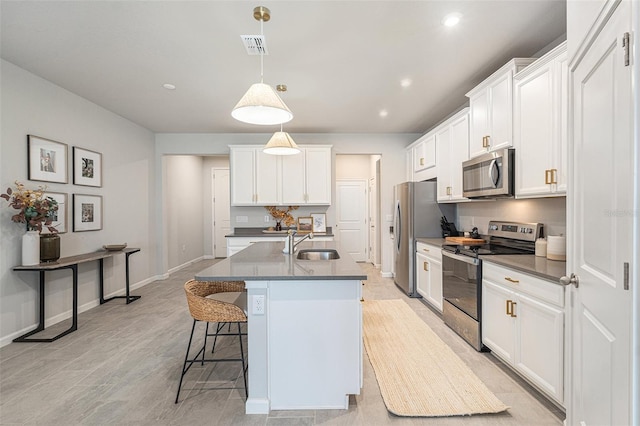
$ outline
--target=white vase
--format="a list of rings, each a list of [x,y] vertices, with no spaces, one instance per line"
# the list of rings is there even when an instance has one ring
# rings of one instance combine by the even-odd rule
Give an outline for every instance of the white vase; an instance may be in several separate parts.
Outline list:
[[[29,266],[38,265],[40,262],[40,237],[38,231],[27,231],[22,237],[22,266]]]

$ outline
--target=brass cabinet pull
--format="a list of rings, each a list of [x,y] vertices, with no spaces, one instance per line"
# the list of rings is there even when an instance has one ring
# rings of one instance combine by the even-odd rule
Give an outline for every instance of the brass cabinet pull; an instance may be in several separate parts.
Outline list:
[[[424,159],[422,156],[420,159],[420,165],[423,166],[424,164]]]
[[[446,190],[446,195],[451,195],[452,191],[452,189],[449,185]]]
[[[509,277],[505,277],[504,279],[510,282],[515,283],[519,283],[519,280],[513,279]]]
[[[430,252],[430,250],[425,248],[423,248],[423,251],[428,252]]]
[[[550,169],[551,181],[550,183],[555,184],[557,184],[557,169]]]
[[[490,135],[489,137],[488,135],[483,137],[483,141],[482,146],[486,148],[488,148],[490,145],[490,141],[489,143]]]
[[[428,266],[428,262],[424,261],[423,263],[423,267],[424,271],[429,271]]]
[[[551,184],[551,180],[550,175],[551,170],[550,169],[546,169],[545,172],[545,184]]]
[[[513,314],[511,313],[512,305],[511,307],[512,301],[510,300],[506,300],[506,315],[512,316],[511,315]]]
[[[507,315],[511,317],[517,317],[517,315],[515,313],[515,308],[514,308],[517,304],[517,303],[511,300],[506,300],[506,315]]]
[[[514,317],[518,317],[517,316],[515,312],[515,308],[517,305],[517,303],[516,302],[512,302],[511,305],[511,312],[510,316],[516,318]]]

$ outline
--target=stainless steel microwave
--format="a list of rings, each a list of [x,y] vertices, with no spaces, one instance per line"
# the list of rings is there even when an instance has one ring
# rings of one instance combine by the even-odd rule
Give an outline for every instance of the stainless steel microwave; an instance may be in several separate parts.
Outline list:
[[[489,198],[514,197],[515,159],[515,149],[511,149],[507,148],[493,152],[487,153],[463,162],[462,164],[463,174],[463,196],[469,198]]]

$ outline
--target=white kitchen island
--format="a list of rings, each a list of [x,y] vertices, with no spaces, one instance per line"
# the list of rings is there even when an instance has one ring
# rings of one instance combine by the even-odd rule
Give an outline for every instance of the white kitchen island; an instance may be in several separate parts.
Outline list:
[[[298,246],[298,251],[306,249],[337,249],[341,259],[329,260],[298,260],[295,255],[282,254],[284,244],[280,242],[256,243],[236,254],[198,273],[195,278],[204,281],[229,280],[245,281],[248,295],[248,397],[246,404],[246,414],[265,414],[272,410],[316,409],[348,409],[349,394],[359,394],[362,386],[362,334],[361,293],[362,281],[367,278],[354,260],[334,242],[321,242],[305,241]]]

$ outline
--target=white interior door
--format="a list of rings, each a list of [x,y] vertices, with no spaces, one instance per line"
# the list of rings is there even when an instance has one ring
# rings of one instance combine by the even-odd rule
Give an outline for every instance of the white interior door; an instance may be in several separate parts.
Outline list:
[[[572,71],[573,124],[572,153],[573,170],[569,194],[568,228],[571,238],[569,247],[568,272],[578,276],[578,287],[571,286],[572,307],[571,381],[571,405],[568,411],[568,424],[595,425],[628,425],[633,423],[630,416],[631,410],[631,291],[625,289],[624,278],[625,263],[631,262],[632,248],[633,174],[631,121],[634,113],[631,101],[631,74],[633,65],[625,66],[621,41],[623,34],[630,29],[629,2],[622,2],[577,66]]]
[[[354,260],[364,262],[368,260],[367,251],[367,180],[336,180],[336,212],[337,228],[334,233],[342,248],[352,256]]]
[[[213,180],[212,185],[213,190],[212,199],[213,204],[212,208],[213,214],[213,239],[214,245],[213,252],[215,258],[226,257],[227,249],[225,236],[231,232],[230,221],[230,194],[229,169],[222,169],[214,168],[212,175]]]

